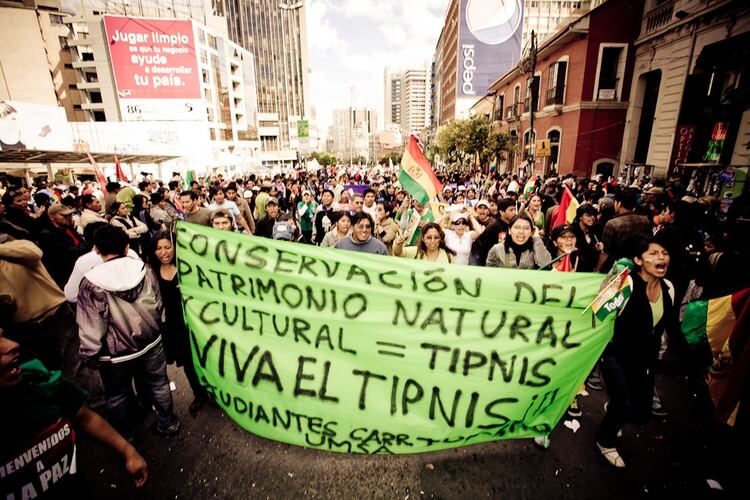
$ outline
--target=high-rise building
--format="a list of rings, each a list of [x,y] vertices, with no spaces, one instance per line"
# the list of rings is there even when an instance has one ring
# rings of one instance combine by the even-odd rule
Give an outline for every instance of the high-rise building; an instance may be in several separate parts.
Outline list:
[[[400,126],[401,122],[401,96],[402,92],[401,81],[401,73],[392,71],[388,66],[384,70],[384,126],[391,124],[396,124]]]
[[[290,165],[297,160],[297,150],[299,146],[297,127],[299,120],[310,120],[309,75],[305,0],[213,0],[217,14],[226,16],[230,38],[255,56],[256,75],[262,162],[267,165]]]
[[[4,77],[0,83],[0,99],[10,101],[23,121],[62,112],[63,122],[49,123],[50,137],[67,130],[67,143],[59,141],[54,148],[42,148],[51,140],[35,141],[38,147],[31,147],[23,140],[21,148],[50,151],[39,155],[48,165],[48,175],[52,175],[51,165],[81,160],[74,154],[52,154],[58,152],[91,153],[109,163],[116,153],[122,163],[156,164],[176,170],[188,168],[206,172],[216,169],[227,171],[245,170],[258,164],[259,150],[254,55],[228,39],[226,24],[207,14],[200,0],[193,2],[199,7],[183,9],[179,0],[166,9],[153,2],[141,2],[136,6],[113,1],[85,0],[65,8],[55,0],[0,5],[0,62]],[[36,110],[39,105],[49,107],[46,111]]]
[[[535,32],[538,44],[561,28],[573,19],[579,17],[606,0],[577,0],[573,1],[565,0],[524,0],[523,19],[523,47],[527,47],[532,30]]]
[[[341,160],[346,161],[349,157],[356,158],[361,156],[370,161],[369,140],[370,135],[376,131],[378,126],[377,119],[377,113],[375,109],[366,107],[365,108],[349,108],[333,110],[333,120],[328,138],[333,140],[332,151]]]
[[[560,0],[473,0],[450,0],[446,12],[444,25],[436,46],[432,67],[431,99],[432,109],[431,126],[433,130],[451,120],[468,117],[472,106],[477,100],[485,97],[487,87],[520,61],[522,50],[528,48],[532,30],[536,33],[537,43],[541,42],[573,19],[579,17],[607,0],[582,0],[578,1]]]
[[[409,69],[402,72],[401,85],[401,130],[404,137],[408,137],[411,134],[420,135],[425,128],[429,126],[430,73],[427,69]]]

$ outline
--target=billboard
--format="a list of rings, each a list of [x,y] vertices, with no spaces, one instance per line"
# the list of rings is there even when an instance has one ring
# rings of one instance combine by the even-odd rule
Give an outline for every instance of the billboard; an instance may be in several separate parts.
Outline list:
[[[189,20],[150,19],[104,15],[104,27],[114,77],[122,121],[141,121],[206,120],[206,111],[201,96],[193,23]]]
[[[73,138],[70,125],[67,120],[65,110],[61,107],[14,101],[6,101],[0,100],[0,150],[34,150],[57,151],[73,151]]]
[[[477,99],[486,95],[488,87],[520,61],[522,38],[523,0],[461,0],[459,12],[459,37],[457,73],[457,96]]]

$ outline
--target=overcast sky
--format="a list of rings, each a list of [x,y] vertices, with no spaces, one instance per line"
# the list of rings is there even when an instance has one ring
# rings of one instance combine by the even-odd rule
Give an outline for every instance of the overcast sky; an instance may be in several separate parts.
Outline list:
[[[332,110],[351,106],[351,87],[355,87],[356,107],[369,106],[378,110],[378,127],[383,128],[383,106],[384,100],[383,73],[386,66],[398,69],[418,67],[429,67],[440,32],[448,0],[307,0],[308,41],[310,64],[311,103],[316,109],[321,135],[325,136],[332,119]]]

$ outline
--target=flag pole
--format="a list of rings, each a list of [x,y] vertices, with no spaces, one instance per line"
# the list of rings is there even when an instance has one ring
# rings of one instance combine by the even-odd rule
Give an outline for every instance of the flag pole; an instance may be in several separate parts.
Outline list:
[[[575,252],[579,250],[576,248],[557,257],[544,266],[538,269],[539,270],[543,270],[548,267],[549,267]]]

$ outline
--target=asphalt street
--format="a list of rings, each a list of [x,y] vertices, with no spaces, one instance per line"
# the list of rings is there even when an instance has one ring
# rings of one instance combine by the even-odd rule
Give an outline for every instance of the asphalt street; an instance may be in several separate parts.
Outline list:
[[[562,420],[554,431],[549,449],[538,448],[532,440],[503,441],[426,454],[390,456],[347,455],[301,448],[263,439],[238,428],[220,409],[207,406],[194,418],[187,412],[192,395],[182,371],[171,366],[170,377],[176,382],[175,405],[183,426],[179,435],[166,439],[149,431],[148,419],[135,444],[149,464],[150,478],[144,488],[136,491],[117,456],[87,438],[80,438],[79,463],[93,498],[207,499],[212,498],[381,498],[406,500],[420,498],[602,498],[613,499],[652,498],[733,498],[741,496],[740,474],[746,474],[748,462],[733,431],[715,425],[700,411],[676,360],[666,356],[656,382],[668,414],[666,418],[651,421],[645,428],[628,427],[624,430],[622,453],[628,467],[618,471],[606,463],[595,448],[594,433],[603,413],[606,391],[589,391],[580,400],[584,411],[575,434]],[[712,489],[708,480],[716,481]]]

